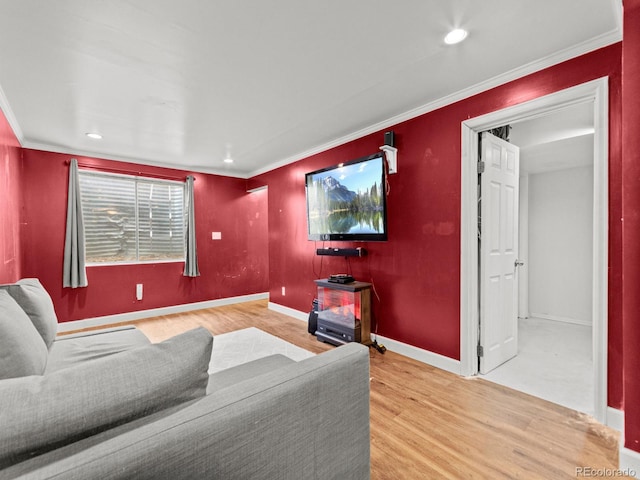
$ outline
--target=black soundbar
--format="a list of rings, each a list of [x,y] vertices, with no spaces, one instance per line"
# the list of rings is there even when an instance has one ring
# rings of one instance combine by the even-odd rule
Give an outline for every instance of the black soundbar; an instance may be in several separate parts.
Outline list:
[[[366,256],[367,252],[365,248],[359,247],[355,248],[320,248],[315,251],[317,255],[335,256],[354,257],[361,257]]]

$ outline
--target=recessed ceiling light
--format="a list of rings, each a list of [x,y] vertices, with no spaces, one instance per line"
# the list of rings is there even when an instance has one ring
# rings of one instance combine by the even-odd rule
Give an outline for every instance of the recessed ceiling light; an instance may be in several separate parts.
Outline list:
[[[465,29],[454,29],[445,36],[444,40],[446,44],[451,45],[459,43],[463,41],[467,37],[468,33]]]
[[[87,135],[86,136],[93,139],[101,139],[103,138],[101,134],[89,132],[85,134]]]
[[[225,164],[226,163],[229,164],[233,163],[233,159],[232,159],[228,157],[223,160]]]

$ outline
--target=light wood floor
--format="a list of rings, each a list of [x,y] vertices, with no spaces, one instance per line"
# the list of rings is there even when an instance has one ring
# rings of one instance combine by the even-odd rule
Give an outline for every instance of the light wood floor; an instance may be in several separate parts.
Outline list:
[[[592,418],[577,412],[478,378],[466,379],[388,351],[384,355],[371,348],[371,476],[372,480],[391,479],[559,479],[584,477],[579,468],[590,468],[592,473],[598,469],[618,469],[618,432],[596,422]],[[256,301],[186,313],[163,316],[133,322],[155,343],[197,326],[204,326],[215,335],[243,328],[254,326],[317,354],[335,347],[319,342],[307,332],[307,323],[267,309],[267,301]]]

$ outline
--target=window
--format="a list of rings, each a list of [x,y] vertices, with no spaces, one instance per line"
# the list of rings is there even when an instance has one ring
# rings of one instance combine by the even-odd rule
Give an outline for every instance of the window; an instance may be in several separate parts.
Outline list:
[[[80,170],[79,175],[85,232],[86,263],[102,263],[166,261],[184,261],[185,257],[184,183],[124,175],[90,172]]]

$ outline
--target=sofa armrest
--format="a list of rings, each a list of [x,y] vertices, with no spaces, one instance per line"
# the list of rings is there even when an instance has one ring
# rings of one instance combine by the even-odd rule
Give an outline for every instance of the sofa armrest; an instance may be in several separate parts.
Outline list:
[[[239,382],[247,380],[257,376],[265,374],[290,364],[296,364],[295,360],[280,354],[276,354],[244,363],[210,374],[207,389],[207,396],[213,392],[236,384]]]
[[[56,336],[55,341],[61,341],[68,340],[76,338],[81,338],[112,333],[112,332],[116,332],[130,330],[137,330],[136,325],[123,325],[115,327],[101,328],[97,329],[80,331],[73,333],[60,333]]]
[[[148,479],[161,478],[184,479],[203,478],[246,479],[320,479],[329,478],[368,479],[370,475],[369,380],[369,355],[367,347],[352,343],[214,392],[184,408],[152,422],[100,442],[87,438],[87,449],[75,444],[74,452],[42,466],[44,459],[39,459],[40,468],[22,470],[23,478],[47,478],[54,475],[67,479],[122,479],[127,478]]]

